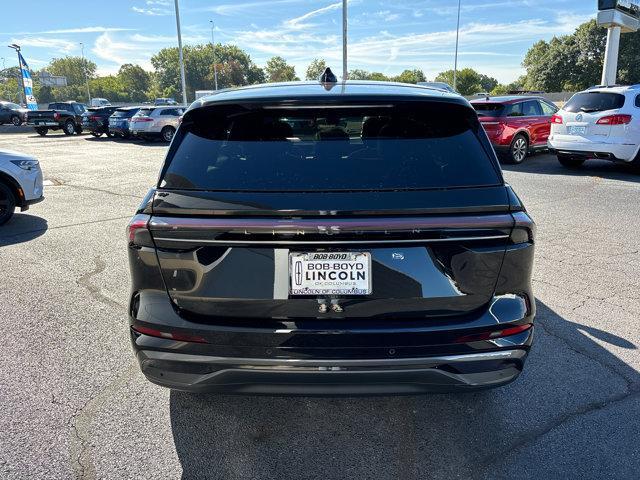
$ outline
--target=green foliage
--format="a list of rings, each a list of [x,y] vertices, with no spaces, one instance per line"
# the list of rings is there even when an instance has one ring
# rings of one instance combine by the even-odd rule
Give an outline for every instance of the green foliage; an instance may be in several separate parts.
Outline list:
[[[67,79],[67,86],[51,88],[50,92],[53,100],[66,100],[87,101],[86,80],[90,80],[95,77],[96,69],[96,64],[92,61],[75,56],[67,56],[60,58],[56,58],[52,60],[45,70],[53,75],[60,76],[65,76]],[[36,96],[38,102],[44,102],[47,100],[42,100]]]
[[[530,48],[525,57],[523,64],[527,72],[526,76],[525,87],[529,89],[549,91],[568,91],[581,90],[600,83],[606,44],[606,29],[598,26],[594,19],[579,26],[573,34],[554,38],[549,41],[539,41]],[[633,84],[640,83],[640,70],[638,66],[640,59],[640,32],[622,34],[620,47],[618,84]]]
[[[19,83],[19,78],[20,72],[18,67],[10,67],[0,71],[0,100],[10,101],[15,103],[19,103],[20,97],[20,91],[21,87]]]
[[[385,81],[390,81],[391,79],[382,73],[378,72],[370,72],[365,70],[359,69],[356,69],[349,71],[348,76],[349,80],[362,80]]]
[[[487,79],[489,78],[482,75],[470,68],[467,68],[457,71],[457,83],[456,87],[458,92],[462,95],[468,96],[480,92],[486,91],[482,85],[483,77]],[[454,83],[454,70],[447,70],[437,75],[435,79],[436,82],[443,82],[447,83],[453,87]],[[495,83],[497,86],[497,79]],[[489,80],[483,80],[486,82]]]
[[[286,60],[278,55],[268,60],[265,69],[266,76],[269,82],[276,82],[297,81],[301,80],[296,75],[294,67],[287,64]]]
[[[185,46],[183,50],[185,62],[185,72],[187,87],[187,97],[193,100],[196,90],[212,90],[214,86],[214,63],[218,67],[218,88],[225,88],[265,82],[264,72],[254,64],[249,55],[237,46],[217,44],[213,47],[210,43],[205,45]],[[160,96],[172,97],[177,99],[181,98],[181,88],[178,47],[164,48],[151,58],[151,62],[155,70],[155,74],[151,77],[149,97],[154,98]]]
[[[324,72],[327,67],[326,63],[324,59],[319,59],[315,58],[308,67],[306,71],[306,80],[317,80]]]
[[[419,82],[425,82],[426,78],[422,70],[416,69],[412,70],[405,70],[399,75],[393,78],[394,81],[399,82],[405,83],[416,84]]]
[[[118,71],[117,80],[122,91],[126,93],[126,101],[135,102],[142,102],[148,99],[147,94],[151,85],[151,74],[138,65],[128,64],[123,64]],[[111,99],[110,97],[106,96],[105,98]]]

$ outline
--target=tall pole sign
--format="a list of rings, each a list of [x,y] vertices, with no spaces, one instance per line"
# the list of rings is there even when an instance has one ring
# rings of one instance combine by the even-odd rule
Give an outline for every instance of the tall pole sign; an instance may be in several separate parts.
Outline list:
[[[617,71],[620,39],[622,33],[636,32],[640,26],[640,0],[598,0],[599,11],[597,20],[599,25],[604,26],[608,28],[607,40],[602,77],[602,85],[610,86],[616,84]]]

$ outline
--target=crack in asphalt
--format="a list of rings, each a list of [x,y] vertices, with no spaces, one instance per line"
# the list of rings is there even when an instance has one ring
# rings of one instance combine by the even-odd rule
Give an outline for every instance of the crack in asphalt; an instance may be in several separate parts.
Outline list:
[[[130,194],[126,194],[105,189],[101,189],[96,187],[92,187],[86,186],[67,183],[64,183],[63,187],[69,187],[81,190],[85,190],[99,192],[121,197],[134,198],[141,198],[141,195]]]
[[[91,296],[96,300],[104,304],[118,309],[119,310],[126,309],[126,305],[119,303],[102,293],[102,289],[99,287],[92,284],[90,279],[100,274],[106,269],[106,264],[100,256],[94,257],[95,269],[82,275],[77,281],[78,284],[88,290]]]

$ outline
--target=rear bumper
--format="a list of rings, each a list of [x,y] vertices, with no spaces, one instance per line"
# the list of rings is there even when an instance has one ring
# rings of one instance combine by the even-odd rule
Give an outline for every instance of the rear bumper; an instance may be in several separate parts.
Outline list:
[[[554,152],[565,154],[581,158],[596,158],[606,160],[625,162],[633,161],[638,153],[640,145],[632,144],[622,144],[601,142],[579,141],[570,141],[560,138],[553,138],[548,141],[549,149]]]
[[[423,358],[342,360],[320,360],[237,358],[207,356],[155,351],[139,351],[137,357],[143,373],[152,382],[165,387],[192,392],[212,392],[236,394],[297,395],[365,395],[416,394],[434,392],[468,391],[502,386],[515,380],[521,372],[527,355],[527,349],[518,349]]]
[[[60,128],[60,124],[58,122],[52,121],[41,121],[37,123],[30,121],[26,123],[28,124],[26,125],[37,128],[45,127],[50,128]]]

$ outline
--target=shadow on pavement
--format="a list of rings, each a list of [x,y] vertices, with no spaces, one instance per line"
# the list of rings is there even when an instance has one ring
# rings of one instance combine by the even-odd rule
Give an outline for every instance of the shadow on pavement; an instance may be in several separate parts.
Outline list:
[[[631,165],[600,160],[587,160],[580,168],[574,169],[569,169],[561,165],[557,160],[555,155],[545,154],[537,154],[528,157],[521,165],[501,164],[503,170],[512,172],[531,173],[554,175],[598,177],[615,180],[634,182],[640,182],[640,169]]]
[[[15,213],[13,217],[5,224],[0,227],[0,246],[6,246],[30,241],[44,234],[48,228],[48,224],[45,219],[34,215],[19,213]]]
[[[141,139],[133,138],[126,139],[120,138],[109,138],[105,136],[97,137],[89,136],[84,139],[91,142],[109,142],[122,143],[133,144],[141,146],[150,147],[168,147],[170,143],[166,143],[159,140],[151,140],[145,141]]]
[[[640,440],[635,412],[629,418],[609,411],[619,403],[634,400],[640,380],[638,372],[610,352],[607,344],[624,349],[637,349],[634,344],[616,335],[566,320],[538,301],[536,341],[523,375],[511,385],[494,390],[473,393],[394,397],[343,398],[214,396],[171,391],[170,414],[176,451],[183,468],[183,478],[338,479],[371,479],[532,478],[632,478],[640,469],[640,458],[633,453]],[[594,416],[607,414],[606,428],[593,420]],[[590,337],[605,343],[604,348]]]

